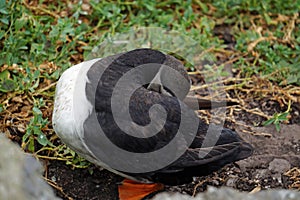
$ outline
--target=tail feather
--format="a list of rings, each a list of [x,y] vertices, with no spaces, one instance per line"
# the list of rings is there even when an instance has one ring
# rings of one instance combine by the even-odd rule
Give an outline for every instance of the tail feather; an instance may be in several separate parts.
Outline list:
[[[237,105],[239,104],[237,102],[221,101],[213,101],[206,99],[199,98],[190,96],[187,96],[183,101],[184,103],[192,109],[194,110],[211,109],[221,107],[223,107]]]

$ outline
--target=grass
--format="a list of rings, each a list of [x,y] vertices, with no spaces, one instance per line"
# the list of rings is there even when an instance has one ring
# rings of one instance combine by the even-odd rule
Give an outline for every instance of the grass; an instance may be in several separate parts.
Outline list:
[[[193,1],[170,0],[164,1],[92,1],[88,4],[68,0],[55,2],[46,0],[34,1],[28,1],[0,0],[0,77],[0,115],[2,131],[22,145],[23,149],[43,158],[63,160],[76,167],[86,167],[87,163],[58,141],[51,124],[51,116],[56,82],[64,70],[71,66],[84,60],[90,53],[94,46],[99,45],[104,39],[129,30],[133,27],[149,26],[178,31],[194,40],[213,55],[220,62],[216,71],[214,68],[206,69],[210,72],[217,72],[211,76],[222,76],[225,82],[230,79],[226,85],[226,91],[233,91],[240,99],[251,98],[258,100],[267,97],[276,101],[281,105],[283,112],[276,112],[271,115],[262,113],[266,120],[265,124],[275,123],[277,130],[281,122],[289,120],[288,113],[283,111],[291,104],[299,103],[300,69],[300,0],[279,1],[269,0],[263,2],[254,0],[202,1],[197,0]],[[235,43],[234,48],[228,48],[226,39],[214,33],[217,27],[230,28],[230,36]],[[226,64],[231,65],[238,81],[229,78],[224,69]]]

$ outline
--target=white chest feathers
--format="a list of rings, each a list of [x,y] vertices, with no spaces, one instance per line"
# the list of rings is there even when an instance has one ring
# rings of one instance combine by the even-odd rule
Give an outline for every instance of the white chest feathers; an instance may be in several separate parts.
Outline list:
[[[89,101],[87,99],[85,90],[86,84],[88,81],[87,76],[87,72],[94,63],[100,59],[94,59],[89,61],[83,62],[71,67],[63,73],[59,80],[57,84],[56,89],[54,108],[52,120],[54,129],[57,134],[62,140],[65,143],[80,154],[88,154],[92,153],[86,148],[86,146],[83,141],[84,134],[83,129],[83,124],[85,120],[89,115],[93,108]]]

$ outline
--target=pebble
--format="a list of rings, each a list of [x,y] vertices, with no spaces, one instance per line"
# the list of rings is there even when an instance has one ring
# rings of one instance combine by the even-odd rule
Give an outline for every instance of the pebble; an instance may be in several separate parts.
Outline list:
[[[290,169],[291,168],[291,164],[286,160],[285,159],[281,159],[275,158],[274,160],[269,163],[269,168],[268,168],[269,170],[274,172],[277,173],[284,173]]]

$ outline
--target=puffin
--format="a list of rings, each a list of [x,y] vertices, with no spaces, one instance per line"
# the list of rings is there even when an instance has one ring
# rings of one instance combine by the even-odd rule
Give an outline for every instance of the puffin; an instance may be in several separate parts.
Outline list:
[[[196,111],[202,109],[212,109],[218,107],[226,106],[226,102],[205,100],[188,95],[191,81],[182,62],[172,56],[150,48],[140,48],[102,58],[98,58],[82,62],[69,68],[61,75],[56,87],[52,120],[54,131],[65,144],[81,156],[96,165],[106,169],[125,178],[118,186],[119,200],[141,200],[163,190],[165,185],[179,185],[191,182],[194,177],[208,175],[230,163],[247,158],[252,155],[253,147],[239,136],[235,131],[213,123],[208,124],[198,117]]]

